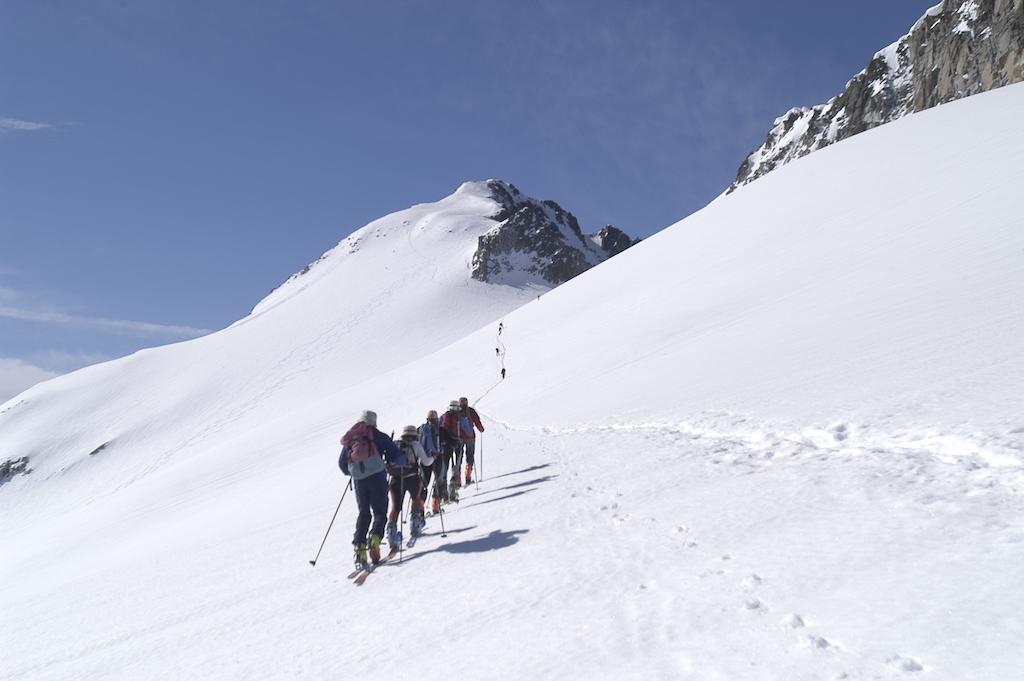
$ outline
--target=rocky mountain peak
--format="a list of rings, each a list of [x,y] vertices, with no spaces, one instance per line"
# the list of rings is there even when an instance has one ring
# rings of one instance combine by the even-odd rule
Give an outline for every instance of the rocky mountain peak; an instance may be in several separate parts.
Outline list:
[[[1024,0],[945,0],[932,8],[899,40],[874,55],[867,67],[848,82],[844,91],[826,103],[812,107],[792,109],[775,121],[764,143],[750,154],[741,165],[729,192],[811,152],[906,115],[965,97],[1024,80]]]
[[[538,200],[527,196],[512,184],[498,180],[490,180],[486,183],[493,200],[501,207],[491,218],[499,223],[478,239],[477,248],[472,260],[472,277],[480,281],[495,283],[535,283],[558,286],[637,242],[610,224],[592,236],[584,234],[576,217],[553,200]]]

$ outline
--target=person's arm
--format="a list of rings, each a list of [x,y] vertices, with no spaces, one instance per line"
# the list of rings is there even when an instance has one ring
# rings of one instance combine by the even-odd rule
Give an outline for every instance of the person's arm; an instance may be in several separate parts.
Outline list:
[[[349,460],[350,454],[349,450],[347,446],[343,446],[339,459],[339,466],[344,475],[350,476],[349,465]]]
[[[378,450],[389,464],[394,463],[402,459],[403,455],[401,451],[390,438],[378,430],[375,434],[375,440]]]
[[[478,414],[476,410],[470,407],[469,412],[472,420],[476,427],[480,432],[484,432],[485,429]]]
[[[422,466],[427,466],[429,457],[421,443],[415,441],[413,447],[417,461],[415,463]]]

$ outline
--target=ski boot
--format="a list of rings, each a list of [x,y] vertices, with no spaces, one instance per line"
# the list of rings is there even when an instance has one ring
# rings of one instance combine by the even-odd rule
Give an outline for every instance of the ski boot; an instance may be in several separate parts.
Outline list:
[[[458,503],[459,499],[459,489],[456,485],[454,477],[450,483],[448,493],[449,498],[448,500],[453,503]]]
[[[457,469],[451,478],[451,484],[456,488],[461,488],[462,484],[461,477]]]
[[[402,534],[398,529],[398,528],[395,522],[389,523],[387,528],[389,548],[393,551],[397,551],[402,543]]]
[[[435,495],[432,502],[432,514],[437,515],[441,513],[441,501],[439,497]]]
[[[369,564],[367,554],[367,546],[363,543],[354,543],[354,565],[356,570],[366,570]]]
[[[472,484],[472,479],[473,467],[471,464],[467,464],[466,468],[465,477],[465,484],[468,486]]]
[[[422,515],[418,514],[422,512],[415,512],[411,520],[411,536],[415,538],[421,536],[426,524],[425,520]]]
[[[370,559],[373,565],[377,565],[381,559],[380,547],[381,543],[381,536],[376,534],[371,534],[368,551]]]

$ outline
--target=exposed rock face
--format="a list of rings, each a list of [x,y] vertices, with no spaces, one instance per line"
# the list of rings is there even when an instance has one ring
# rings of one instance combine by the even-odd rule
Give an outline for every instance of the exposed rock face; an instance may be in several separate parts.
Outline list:
[[[32,473],[28,467],[29,461],[29,457],[25,456],[17,459],[11,459],[0,462],[0,486],[9,481],[16,475]]]
[[[793,109],[776,120],[764,144],[745,158],[728,193],[789,162],[828,145],[903,116],[968,96],[1024,80],[1024,0],[945,0],[926,13],[903,38],[876,54],[865,69],[848,82],[844,92],[823,105]]]
[[[529,278],[539,278],[541,283],[557,286],[637,242],[613,226],[608,225],[595,235],[584,235],[575,216],[551,200],[539,201],[522,194],[513,184],[491,179],[487,184],[494,199],[501,207],[492,218],[500,223],[478,239],[478,246],[472,261],[472,276],[479,281],[498,283],[522,283]]]
[[[633,239],[617,228],[612,225],[607,225],[591,238],[602,251],[606,252],[609,258],[620,253],[638,242],[638,239]]]

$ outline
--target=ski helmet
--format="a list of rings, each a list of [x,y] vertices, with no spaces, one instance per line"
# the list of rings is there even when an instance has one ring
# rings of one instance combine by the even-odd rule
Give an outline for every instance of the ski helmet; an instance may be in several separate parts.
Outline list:
[[[376,427],[377,421],[377,416],[376,412],[369,410],[363,410],[360,420],[365,423],[371,426]]]
[[[459,404],[458,400],[452,400],[449,405],[449,409],[452,410],[458,410],[459,408]]]

